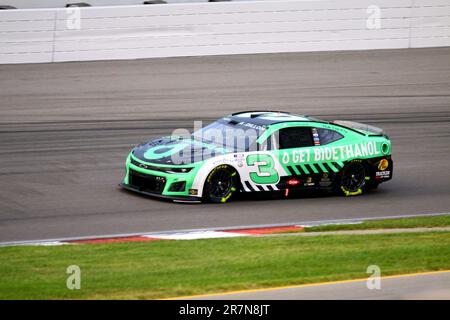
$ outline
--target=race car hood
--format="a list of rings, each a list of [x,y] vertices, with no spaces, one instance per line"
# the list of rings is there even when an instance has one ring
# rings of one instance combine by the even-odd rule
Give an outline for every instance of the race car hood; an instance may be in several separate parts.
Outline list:
[[[209,159],[209,158],[228,153],[229,151],[217,145],[196,140],[189,137],[164,137],[148,141],[137,146],[133,149],[132,154],[134,157],[148,163],[152,163],[170,165],[184,165],[198,162]]]

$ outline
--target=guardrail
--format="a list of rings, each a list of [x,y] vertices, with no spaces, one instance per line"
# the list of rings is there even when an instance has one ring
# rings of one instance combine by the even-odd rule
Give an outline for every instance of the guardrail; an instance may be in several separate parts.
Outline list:
[[[334,1],[272,1],[169,4],[141,6],[97,7],[58,9],[0,10],[0,63],[25,63],[165,57],[285,52],[376,49],[450,46],[450,2],[446,0],[338,0]]]

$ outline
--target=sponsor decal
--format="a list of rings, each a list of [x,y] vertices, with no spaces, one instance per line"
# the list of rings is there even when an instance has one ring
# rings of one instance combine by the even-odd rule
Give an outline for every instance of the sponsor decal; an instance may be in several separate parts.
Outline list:
[[[388,178],[390,175],[391,171],[379,171],[377,172],[376,173],[376,177],[379,178]]]
[[[329,177],[327,173],[324,173],[319,182],[319,185],[325,187],[329,186],[333,183],[332,182]]]
[[[312,131],[314,143],[315,147],[316,146],[320,145],[320,140],[318,132],[316,128],[313,128]]]
[[[239,125],[255,129],[260,130],[264,130],[267,129],[263,126],[257,125],[252,123],[244,122],[239,122],[238,125]]]
[[[244,163],[245,155],[243,154],[234,154],[235,161],[237,161],[238,168],[239,167],[243,167]]]
[[[297,149],[299,150],[294,150],[292,151],[292,155],[290,158],[289,152],[284,152],[282,158],[283,163],[286,164],[290,162],[298,163],[309,162],[311,161],[311,156],[310,149]]]
[[[312,177],[308,177],[305,183],[304,182],[304,186],[313,186],[316,184],[312,181]]]
[[[314,162],[343,160],[351,158],[373,156],[381,154],[375,141],[366,142],[358,144],[328,147],[322,147],[313,149],[309,148],[300,149],[289,152],[285,151],[282,156],[282,161],[284,164],[291,163],[302,163],[314,161]]]
[[[387,159],[382,159],[379,163],[378,168],[380,171],[384,171],[388,168],[389,164],[389,163]]]
[[[288,179],[287,184],[291,186],[295,186],[299,184],[301,182],[297,179],[294,178],[289,180]]]

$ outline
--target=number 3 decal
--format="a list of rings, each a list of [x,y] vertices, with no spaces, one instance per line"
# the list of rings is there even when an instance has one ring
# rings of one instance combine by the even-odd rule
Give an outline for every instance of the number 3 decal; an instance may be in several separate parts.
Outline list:
[[[274,166],[275,162],[274,163],[273,157],[267,154],[253,154],[246,157],[246,162],[248,166],[257,166],[257,172],[251,172],[250,177],[253,182],[257,184],[276,184],[279,180],[279,173],[275,170]]]

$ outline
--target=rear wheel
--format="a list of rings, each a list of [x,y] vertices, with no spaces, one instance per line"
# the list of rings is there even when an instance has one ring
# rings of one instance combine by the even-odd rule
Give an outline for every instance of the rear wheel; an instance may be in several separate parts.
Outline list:
[[[213,169],[207,177],[203,192],[205,200],[216,203],[224,203],[229,201],[233,197],[234,193],[237,189],[238,181],[238,177],[237,173],[235,169],[229,166],[225,165],[221,165]]]
[[[361,161],[352,161],[346,165],[343,169],[341,174],[340,181],[339,189],[342,194],[346,196],[353,196],[362,194],[366,190],[366,185],[367,177],[369,177],[367,169]]]

